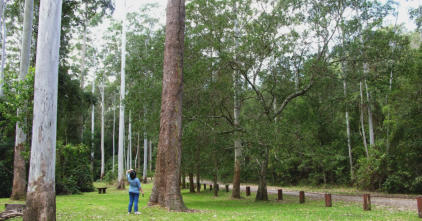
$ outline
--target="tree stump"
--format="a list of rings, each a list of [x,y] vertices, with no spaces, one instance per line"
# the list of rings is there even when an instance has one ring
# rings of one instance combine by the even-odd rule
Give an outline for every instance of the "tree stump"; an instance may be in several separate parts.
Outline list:
[[[370,194],[364,194],[363,197],[363,209],[364,211],[368,211],[371,210],[371,205]]]
[[[250,188],[248,185],[246,188],[246,196],[250,196],[251,193]]]
[[[283,200],[283,196],[282,189],[278,189],[278,199],[276,200]]]
[[[417,200],[417,205],[419,218],[422,218],[422,197],[418,197]]]
[[[225,186],[226,190],[226,192],[229,192],[229,185],[226,184]]]
[[[299,203],[303,204],[304,202],[305,204],[305,195],[304,191],[300,191],[299,194]]]
[[[325,194],[325,203],[326,207],[332,207],[332,199],[331,194]]]

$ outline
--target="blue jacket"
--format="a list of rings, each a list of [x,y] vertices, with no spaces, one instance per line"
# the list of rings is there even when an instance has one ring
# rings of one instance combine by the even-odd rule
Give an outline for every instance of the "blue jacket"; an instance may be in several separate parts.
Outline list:
[[[132,193],[138,193],[139,195],[139,188],[141,187],[141,183],[139,179],[138,178],[132,179],[131,178],[129,174],[127,174],[127,176],[129,184],[129,192]]]

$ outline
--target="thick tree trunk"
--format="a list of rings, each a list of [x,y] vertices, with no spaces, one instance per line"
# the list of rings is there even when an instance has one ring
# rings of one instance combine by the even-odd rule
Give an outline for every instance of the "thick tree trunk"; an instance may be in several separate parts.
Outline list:
[[[100,91],[101,93],[101,166],[100,179],[102,180],[105,174],[105,165],[104,146],[104,111],[105,107],[104,96],[104,83],[102,83]]]
[[[125,189],[124,178],[124,157],[123,153],[124,149],[124,138],[125,140],[124,132],[125,124],[124,113],[125,109],[124,105],[125,91],[125,71],[126,51],[126,12],[123,20],[122,35],[122,42],[121,65],[121,75],[120,98],[120,104],[119,123],[119,127],[118,150],[118,180],[117,189]],[[126,8],[126,0],[123,2]]]
[[[195,193],[195,186],[194,182],[193,173],[191,172],[189,172],[189,189],[191,193]]]
[[[55,174],[56,140],[57,114],[58,73],[60,38],[61,10],[62,0],[43,0],[40,6],[40,10],[38,42],[35,80],[34,89],[33,131],[32,136],[32,146],[28,187],[27,193],[26,208],[24,214],[24,221],[35,220],[55,220],[56,205],[55,200]]]
[[[143,173],[143,182],[146,183],[147,183],[147,169],[148,163],[147,165],[148,161],[148,143],[147,134],[145,131],[144,136],[144,156]]]
[[[167,7],[166,35],[164,57],[163,80],[162,98],[160,120],[160,131],[154,184],[149,203],[151,205],[157,204],[170,210],[181,211],[186,210],[180,190],[180,184],[181,148],[182,122],[182,106],[183,84],[183,58],[185,19],[185,0],[169,0]]]
[[[269,156],[268,149],[266,146],[265,148],[264,155],[265,153],[264,159],[261,165],[259,177],[259,181],[258,188],[255,200],[258,201],[266,201],[268,200],[268,196],[266,179],[268,163],[268,160]]]
[[[20,126],[20,124],[26,125],[26,120],[23,122],[17,122],[16,125],[15,148],[14,157],[14,175],[12,192],[11,199],[15,200],[19,200],[24,198],[26,194],[26,185],[27,181],[26,176],[26,169],[24,157],[23,157],[21,152],[25,150],[26,134]],[[24,21],[23,35],[21,53],[20,68],[19,81],[23,81],[28,73],[30,62],[31,42],[32,34],[33,12],[33,0],[25,0]],[[19,115],[20,111],[18,108],[17,114]]]
[[[368,145],[367,147],[366,132],[364,122],[363,98],[363,92],[362,83],[360,80],[360,115],[361,131],[363,143],[365,149],[366,157],[369,158]]]

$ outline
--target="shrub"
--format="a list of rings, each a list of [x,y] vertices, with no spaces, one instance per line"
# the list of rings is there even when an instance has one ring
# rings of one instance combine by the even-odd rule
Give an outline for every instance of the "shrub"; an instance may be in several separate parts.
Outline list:
[[[382,188],[389,193],[404,193],[409,192],[410,188],[410,183],[409,181],[411,176],[408,172],[399,171],[389,176],[383,184]]]
[[[412,181],[411,187],[411,191],[414,193],[418,194],[422,194],[422,176],[418,176],[418,178],[417,176],[413,182]]]

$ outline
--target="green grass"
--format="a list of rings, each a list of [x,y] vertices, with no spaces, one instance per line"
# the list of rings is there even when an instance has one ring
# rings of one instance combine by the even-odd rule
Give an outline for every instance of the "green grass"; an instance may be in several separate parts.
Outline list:
[[[119,191],[110,186],[107,190],[107,194],[99,194],[95,192],[75,195],[57,196],[57,219],[60,220],[255,220],[371,220],[420,220],[417,216],[417,212],[402,212],[385,208],[379,208],[373,205],[372,211],[363,211],[361,205],[355,203],[333,202],[333,208],[328,208],[324,207],[324,202],[319,200],[308,200],[303,204],[299,204],[297,197],[284,196],[285,200],[279,202],[275,201],[276,195],[270,195],[270,201],[266,202],[254,202],[254,196],[247,197],[243,196],[243,199],[237,200],[230,199],[230,193],[220,192],[218,197],[214,197],[209,191],[198,193],[188,193],[187,190],[183,190],[183,198],[186,205],[189,209],[194,209],[196,212],[168,212],[164,209],[156,207],[146,207],[152,185],[144,185],[145,197],[140,197],[139,207],[142,215],[127,215],[128,194],[127,191]],[[7,199],[0,199],[0,204],[12,202]],[[13,220],[22,220],[20,218]]]

